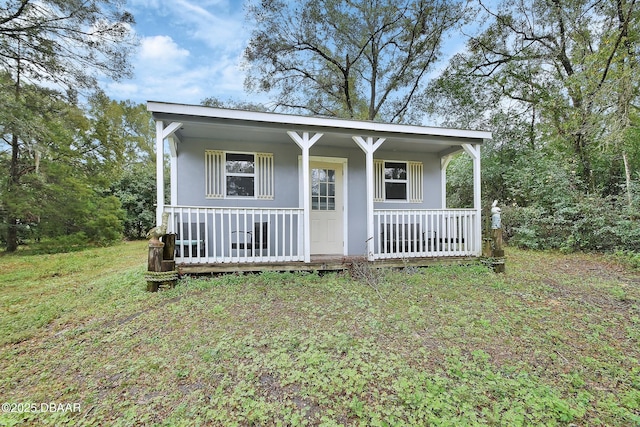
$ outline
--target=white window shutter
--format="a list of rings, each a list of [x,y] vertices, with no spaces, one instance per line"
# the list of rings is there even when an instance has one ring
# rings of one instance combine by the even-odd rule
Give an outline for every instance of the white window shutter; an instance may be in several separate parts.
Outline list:
[[[374,201],[379,202],[384,201],[385,194],[384,193],[384,161],[379,159],[374,159]]]
[[[408,179],[409,187],[408,191],[409,193],[408,198],[410,203],[421,203],[423,200],[423,162],[408,162]]]
[[[274,200],[274,158],[272,153],[256,153],[256,193],[258,199]]]
[[[206,198],[224,198],[225,191],[224,190],[226,184],[224,178],[224,156],[222,151],[206,150],[205,153],[205,160]]]

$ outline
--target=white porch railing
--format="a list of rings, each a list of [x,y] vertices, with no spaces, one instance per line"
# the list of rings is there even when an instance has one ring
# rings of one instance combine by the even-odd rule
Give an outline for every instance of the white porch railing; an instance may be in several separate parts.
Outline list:
[[[223,208],[176,206],[165,206],[165,212],[169,213],[168,233],[176,233],[176,262],[190,264],[225,263],[263,263],[304,261],[304,231],[303,210],[298,208],[263,209],[259,208]],[[476,233],[476,211],[469,209],[449,209],[445,210],[374,210],[374,259],[383,259],[423,257],[475,256],[480,245]]]
[[[476,211],[469,209],[448,209],[444,210],[374,210],[374,259],[422,257],[467,256],[476,255],[479,244],[476,234]]]
[[[296,261],[304,261],[303,232],[303,210],[296,208],[271,209],[253,208],[221,208],[178,206],[165,206],[165,212],[169,213],[168,233],[177,233],[176,242],[176,263],[262,263]]]

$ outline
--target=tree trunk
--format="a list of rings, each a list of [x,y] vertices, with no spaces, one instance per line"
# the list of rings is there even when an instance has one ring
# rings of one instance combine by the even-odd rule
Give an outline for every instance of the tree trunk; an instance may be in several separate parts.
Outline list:
[[[6,238],[6,252],[14,252],[18,249],[17,227],[18,219],[13,217],[8,219],[8,226]]]
[[[19,182],[19,142],[17,134],[13,133],[11,142],[12,152],[9,174],[8,186],[9,200],[14,199],[19,188],[18,184]],[[18,220],[12,206],[10,204],[7,208],[8,212],[6,242],[6,252],[15,252],[18,247],[18,241],[17,230]]]
[[[580,174],[583,180],[583,184],[587,193],[595,193],[595,182],[592,168],[588,153],[586,151],[586,138],[584,134],[580,133],[574,137],[574,149],[579,159],[581,169]]]
[[[631,173],[627,155],[625,150],[623,150],[622,154],[625,171],[625,175],[626,189],[628,201],[628,206],[631,207],[633,202],[632,196],[631,185]]]
[[[8,185],[7,189],[9,202],[7,209],[8,216],[7,221],[6,252],[15,252],[18,248],[18,242],[17,227],[19,220],[12,204],[17,197],[17,193],[19,189],[20,174],[19,167],[19,137],[14,127],[11,133],[11,159],[10,163]],[[19,58],[17,61],[15,88],[14,96],[16,101],[20,101],[21,87],[21,64]]]

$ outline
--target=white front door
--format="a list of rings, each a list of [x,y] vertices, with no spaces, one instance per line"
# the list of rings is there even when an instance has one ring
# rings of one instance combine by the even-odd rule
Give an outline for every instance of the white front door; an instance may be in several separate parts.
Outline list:
[[[310,182],[311,212],[310,216],[311,224],[311,254],[343,254],[344,248],[344,238],[343,219],[344,215],[343,204],[343,163],[310,161]]]

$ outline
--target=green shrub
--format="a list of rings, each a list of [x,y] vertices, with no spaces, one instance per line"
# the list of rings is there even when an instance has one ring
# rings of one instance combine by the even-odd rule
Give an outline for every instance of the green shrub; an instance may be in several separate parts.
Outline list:
[[[636,270],[640,270],[640,252],[633,251],[629,250],[617,250],[613,255],[614,259]]]
[[[504,208],[503,218],[505,239],[515,246],[532,249],[558,249],[569,252],[581,250],[586,251],[610,251],[623,250],[640,251],[640,221],[634,219],[625,201],[615,197],[593,197],[572,200],[559,199],[550,208],[536,205],[523,207],[513,206]]]
[[[83,228],[91,242],[98,245],[108,245],[120,240],[122,236],[123,227],[122,222],[124,218],[124,212],[121,208],[120,201],[114,196],[106,196],[96,200],[91,206],[91,213]]]

